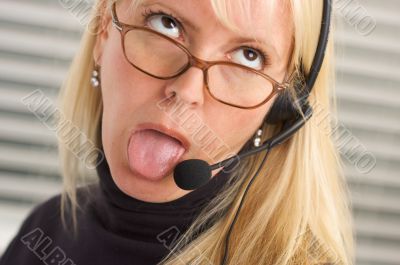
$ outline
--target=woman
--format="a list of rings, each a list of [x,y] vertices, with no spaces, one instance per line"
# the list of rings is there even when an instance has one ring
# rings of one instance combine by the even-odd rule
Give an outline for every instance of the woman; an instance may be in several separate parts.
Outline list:
[[[329,132],[330,120],[315,115],[290,139],[266,153],[261,152],[212,171],[212,179],[192,191],[179,188],[173,176],[173,170],[178,163],[190,159],[200,159],[212,164],[255,147],[281,130],[282,122],[265,122],[274,103],[280,95],[286,95],[293,103],[301,91],[296,91],[311,67],[320,32],[323,1],[233,1],[217,0],[203,1],[97,0],[89,29],[84,34],[80,50],[76,56],[61,95],[63,119],[80,129],[85,136],[70,140],[71,135],[60,136],[60,149],[63,162],[64,192],[35,208],[23,224],[19,232],[5,253],[0,264],[185,264],[352,264],[352,230],[345,185],[338,155]],[[333,68],[333,46],[331,37],[324,62],[308,100],[326,111],[332,111],[329,99]],[[77,188],[77,183],[88,178],[81,168],[87,161],[75,151],[91,142],[98,152],[94,163],[100,180]],[[249,177],[256,173],[260,175],[252,184]],[[184,176],[191,182],[194,177]]]

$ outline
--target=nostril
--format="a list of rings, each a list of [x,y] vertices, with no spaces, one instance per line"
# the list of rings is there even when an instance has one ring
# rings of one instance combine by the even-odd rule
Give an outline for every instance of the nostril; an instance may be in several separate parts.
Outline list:
[[[205,84],[203,75],[201,69],[190,68],[185,73],[166,83],[164,87],[164,94],[171,100],[178,100],[185,103],[189,105],[203,105],[204,88]]]
[[[177,95],[176,91],[171,91],[167,98],[170,100],[171,100],[177,97]]]

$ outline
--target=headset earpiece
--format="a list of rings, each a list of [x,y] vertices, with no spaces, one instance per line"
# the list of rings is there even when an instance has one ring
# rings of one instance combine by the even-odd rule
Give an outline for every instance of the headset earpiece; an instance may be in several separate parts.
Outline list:
[[[301,116],[296,106],[297,105],[291,98],[288,92],[284,91],[277,97],[274,103],[268,113],[264,121],[269,124],[277,124],[288,121],[292,121],[297,119]],[[308,108],[308,89],[305,89],[305,85],[304,83],[301,85],[298,83],[295,88],[297,95],[297,100],[304,113]]]
[[[285,93],[281,93],[276,99],[274,103],[269,111],[265,120],[267,124],[277,124],[294,118],[296,110],[295,110],[293,105],[289,98],[289,96]]]

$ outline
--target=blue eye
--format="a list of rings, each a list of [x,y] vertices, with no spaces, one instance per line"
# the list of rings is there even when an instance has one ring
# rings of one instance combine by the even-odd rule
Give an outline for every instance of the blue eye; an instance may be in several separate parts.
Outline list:
[[[147,20],[150,27],[155,30],[170,37],[175,38],[179,38],[180,36],[180,32],[179,23],[172,17],[166,14],[160,12],[156,13],[149,11],[149,12],[146,16],[146,20]]]
[[[264,55],[260,52],[254,49],[246,47],[240,49],[235,51],[232,56],[232,58],[235,62],[251,68],[253,68],[257,70],[262,70],[265,64],[265,62]]]

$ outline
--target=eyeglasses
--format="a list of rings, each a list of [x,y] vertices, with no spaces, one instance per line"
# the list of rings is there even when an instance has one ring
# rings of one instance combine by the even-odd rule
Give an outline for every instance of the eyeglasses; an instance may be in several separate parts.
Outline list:
[[[169,37],[159,32],[146,27],[137,26],[125,24],[119,21],[116,12],[116,5],[114,1],[112,8],[112,23],[118,29],[121,34],[121,43],[124,55],[127,61],[138,70],[155,78],[165,80],[177,77],[193,66],[199,68],[203,71],[205,86],[211,97],[220,102],[235,107],[245,109],[251,109],[256,108],[266,103],[276,94],[281,92],[288,87],[288,83],[280,83],[261,71],[236,63],[225,61],[206,61],[198,58],[191,54],[187,48],[180,43]]]

